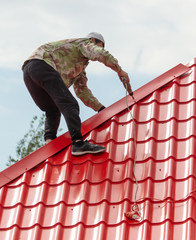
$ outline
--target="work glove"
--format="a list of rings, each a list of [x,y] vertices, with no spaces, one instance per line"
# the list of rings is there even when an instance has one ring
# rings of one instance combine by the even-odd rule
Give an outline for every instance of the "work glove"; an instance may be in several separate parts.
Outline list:
[[[104,109],[105,109],[105,106],[103,106],[97,111],[99,112]]]

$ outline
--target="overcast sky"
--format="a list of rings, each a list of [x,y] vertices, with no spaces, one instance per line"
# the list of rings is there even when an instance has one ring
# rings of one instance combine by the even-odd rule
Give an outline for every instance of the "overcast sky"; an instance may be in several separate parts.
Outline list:
[[[31,119],[35,115],[40,116],[41,112],[35,105],[25,87],[23,81],[21,66],[26,58],[40,45],[47,42],[76,37],[85,37],[89,32],[94,31],[100,32],[104,36],[106,43],[106,48],[113,56],[117,58],[123,69],[129,73],[133,90],[137,89],[161,74],[180,63],[187,64],[195,57],[196,33],[195,29],[196,17],[196,0],[190,0],[107,0],[81,0],[8,0],[0,0],[0,119],[1,123],[0,128],[1,137],[0,148],[0,171],[6,168],[9,155],[15,157],[16,144],[24,135],[28,131]],[[103,105],[108,106],[125,96],[125,91],[115,72],[100,63],[95,62],[91,62],[87,69],[88,83],[89,87],[97,98],[101,101]],[[86,107],[79,101],[81,109],[82,122],[96,113],[92,110]],[[61,121],[61,127],[67,130],[63,117]]]

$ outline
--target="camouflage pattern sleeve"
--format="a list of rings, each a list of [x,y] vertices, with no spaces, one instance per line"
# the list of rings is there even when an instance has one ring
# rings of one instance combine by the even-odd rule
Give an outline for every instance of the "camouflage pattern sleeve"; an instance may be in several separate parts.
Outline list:
[[[117,59],[116,59],[107,51],[103,48],[96,45],[89,40],[83,42],[81,47],[81,51],[84,56],[90,60],[94,61],[98,61],[102,63],[108,67],[109,67],[115,71],[118,72],[122,69],[118,63]]]
[[[99,102],[97,98],[94,97],[91,91],[87,86],[87,80],[86,73],[84,70],[80,75],[75,78],[73,85],[73,87],[77,97],[81,99],[81,100],[86,106],[90,107],[96,111],[98,111],[103,105]]]

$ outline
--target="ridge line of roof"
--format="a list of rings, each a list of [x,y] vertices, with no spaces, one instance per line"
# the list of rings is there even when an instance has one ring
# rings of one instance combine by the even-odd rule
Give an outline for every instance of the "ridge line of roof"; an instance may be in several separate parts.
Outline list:
[[[62,150],[71,144],[71,140],[68,131],[66,133],[55,139],[53,141],[32,153],[8,168],[0,172],[0,188],[11,181],[15,179],[25,172],[31,169],[45,160],[50,157]],[[142,87],[138,89],[134,92],[134,96],[136,100],[136,103],[167,83],[189,71],[190,68],[182,64],[178,64],[178,65],[164,73],[150,82],[146,84]],[[126,101],[126,97],[125,97],[100,112],[82,123],[81,131],[84,136],[92,130],[105,122],[115,115],[127,108]],[[128,105],[131,106],[135,104],[130,96],[127,100]]]

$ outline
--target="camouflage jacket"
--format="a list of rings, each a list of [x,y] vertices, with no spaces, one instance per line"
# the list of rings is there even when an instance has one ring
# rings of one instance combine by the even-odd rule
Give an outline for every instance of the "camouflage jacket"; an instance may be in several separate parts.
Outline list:
[[[117,72],[121,70],[117,60],[107,51],[103,48],[96,45],[90,40],[86,38],[81,38],[79,39],[71,39],[58,41],[45,44],[41,46],[33,52],[31,56],[25,61],[23,67],[28,60],[33,59],[39,59],[43,60],[48,64],[52,66],[61,76],[65,84],[69,88],[73,83],[73,87],[77,97],[79,97],[85,105],[86,105],[97,111],[103,106],[93,95],[91,91],[87,86],[87,79],[85,69],[88,64],[89,60],[101,62],[112,69]]]

